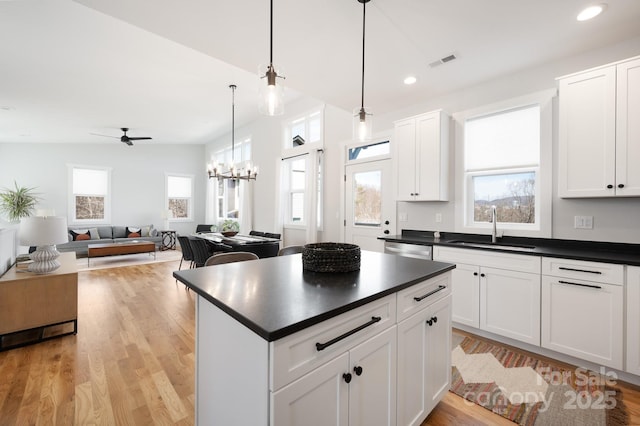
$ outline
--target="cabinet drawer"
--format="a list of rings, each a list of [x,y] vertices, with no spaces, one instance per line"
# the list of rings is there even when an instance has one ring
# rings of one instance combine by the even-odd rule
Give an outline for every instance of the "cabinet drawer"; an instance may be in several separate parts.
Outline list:
[[[270,343],[270,361],[271,365],[270,390],[275,392],[280,388],[341,354],[367,339],[394,325],[396,321],[396,295],[393,294],[370,303],[278,340]],[[318,348],[317,344],[325,344],[324,348]],[[374,318],[381,318],[375,322]]]
[[[405,319],[436,301],[451,293],[451,272],[446,273],[430,279],[405,289],[397,293],[397,321],[399,322]]]
[[[566,278],[590,281],[618,285],[623,285],[624,281],[624,266],[622,265],[585,261],[568,259],[545,258],[542,259],[542,274],[547,275]]]
[[[466,249],[443,246],[435,246],[433,249],[433,259],[439,261],[477,265],[523,272],[540,273],[540,266],[541,258],[538,256],[533,256],[498,252],[487,250]]]

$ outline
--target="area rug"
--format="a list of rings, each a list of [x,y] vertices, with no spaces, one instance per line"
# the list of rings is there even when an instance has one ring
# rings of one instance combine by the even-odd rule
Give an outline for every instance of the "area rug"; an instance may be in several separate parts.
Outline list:
[[[149,263],[153,263],[175,261],[179,262],[182,256],[182,252],[178,250],[167,250],[165,251],[157,251],[154,259],[153,254],[145,253],[101,257],[91,258],[89,264],[86,257],[76,259],[78,271],[86,271],[100,269],[138,265]]]
[[[511,421],[525,426],[564,425],[599,426],[628,424],[619,389],[614,388],[617,379],[614,372],[603,370],[598,373],[581,368],[569,369],[498,344],[467,336],[452,350],[452,383],[450,391]]]

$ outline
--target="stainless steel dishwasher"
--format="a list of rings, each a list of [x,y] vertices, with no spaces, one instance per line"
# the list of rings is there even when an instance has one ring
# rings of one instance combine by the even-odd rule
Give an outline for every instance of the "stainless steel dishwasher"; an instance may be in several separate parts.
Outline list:
[[[388,254],[395,254],[403,256],[408,257],[427,260],[432,260],[432,246],[415,244],[404,243],[385,241],[384,248],[384,252]]]

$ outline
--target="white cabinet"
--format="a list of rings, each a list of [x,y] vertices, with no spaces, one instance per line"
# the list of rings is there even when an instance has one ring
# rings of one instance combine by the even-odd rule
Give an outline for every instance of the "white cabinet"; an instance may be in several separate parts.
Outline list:
[[[424,419],[446,393],[450,386],[451,362],[450,354],[451,348],[451,313],[450,309],[451,295],[443,298],[398,324],[398,425],[420,425]]]
[[[540,345],[540,257],[479,250],[454,248],[437,245],[434,249],[434,260],[456,263],[457,267],[452,273],[452,317],[454,322],[476,328],[535,345]]]
[[[640,121],[634,118],[640,116],[640,57],[632,59],[559,78],[559,183],[558,194],[563,198],[629,196],[640,196],[640,171],[632,162],[640,156]]]
[[[632,266],[626,266],[626,305],[627,309],[626,316],[626,324],[627,328],[626,341],[626,371],[636,375],[640,375],[640,267]]]
[[[448,201],[449,127],[449,116],[444,111],[438,110],[395,122],[394,145],[394,154],[396,177],[397,201]]]
[[[274,393],[272,400],[273,405],[272,424],[280,426],[311,425],[394,425],[396,416],[396,327],[393,326]]]
[[[542,266],[542,347],[550,349],[609,367],[623,369],[624,266],[566,259],[544,258]]]

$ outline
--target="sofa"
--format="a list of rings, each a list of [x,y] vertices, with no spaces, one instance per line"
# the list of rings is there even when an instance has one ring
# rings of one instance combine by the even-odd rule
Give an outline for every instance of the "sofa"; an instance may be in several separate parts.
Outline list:
[[[68,227],[68,234],[69,242],[57,245],[58,252],[75,252],[77,256],[87,256],[88,244],[123,242],[134,240],[145,241],[151,241],[155,243],[157,249],[160,247],[162,238],[159,231],[151,225],[139,226],[85,226],[77,225]]]

